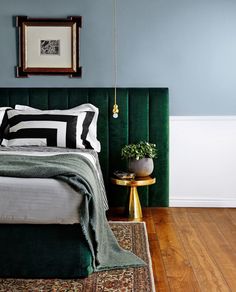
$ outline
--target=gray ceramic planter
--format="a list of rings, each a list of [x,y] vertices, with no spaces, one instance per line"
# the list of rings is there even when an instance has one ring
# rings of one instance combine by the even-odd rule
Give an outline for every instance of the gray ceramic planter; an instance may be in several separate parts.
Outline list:
[[[130,172],[134,172],[137,177],[141,177],[148,176],[153,172],[154,166],[153,159],[151,158],[143,158],[139,160],[134,159],[130,159],[128,164],[128,168]]]

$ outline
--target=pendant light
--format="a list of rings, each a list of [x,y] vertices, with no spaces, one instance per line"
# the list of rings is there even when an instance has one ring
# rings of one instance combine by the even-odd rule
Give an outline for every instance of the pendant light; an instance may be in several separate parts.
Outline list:
[[[117,0],[113,0],[113,58],[114,76],[114,103],[112,112],[113,114],[113,118],[118,118],[119,109],[117,103],[117,23],[116,16]]]

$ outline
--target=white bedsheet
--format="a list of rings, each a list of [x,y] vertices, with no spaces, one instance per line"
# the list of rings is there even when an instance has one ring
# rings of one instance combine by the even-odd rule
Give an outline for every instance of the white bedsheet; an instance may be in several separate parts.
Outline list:
[[[79,207],[82,200],[82,196],[73,190],[70,186],[63,182],[55,179],[23,178],[0,177],[0,223],[11,223],[52,224],[52,223],[59,224],[71,224],[79,222]]]
[[[79,207],[83,197],[75,191],[67,184],[61,181],[55,179],[35,178],[24,178],[2,177],[0,175],[0,223],[23,224],[70,224],[79,223]],[[31,155],[41,156],[63,154],[71,153],[76,154],[76,152],[42,152],[14,151],[14,153],[11,151],[0,151],[0,160],[2,154],[8,154]],[[86,156],[93,164],[96,168],[96,162],[93,156],[88,153],[80,153],[77,154]]]

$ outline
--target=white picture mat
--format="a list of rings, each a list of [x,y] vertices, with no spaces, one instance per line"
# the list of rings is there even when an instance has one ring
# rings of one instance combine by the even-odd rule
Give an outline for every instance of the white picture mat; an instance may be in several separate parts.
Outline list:
[[[72,40],[71,27],[59,27],[45,26],[41,27],[37,26],[26,26],[25,32],[26,36],[25,38],[26,42],[26,68],[68,68],[72,67]],[[60,55],[40,55],[40,40],[60,40]]]

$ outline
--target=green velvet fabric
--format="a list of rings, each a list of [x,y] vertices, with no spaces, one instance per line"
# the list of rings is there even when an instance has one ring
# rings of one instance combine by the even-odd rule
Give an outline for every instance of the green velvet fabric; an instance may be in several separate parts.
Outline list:
[[[0,260],[1,266],[0,277],[29,278],[74,278],[85,277],[93,272],[92,265],[92,256],[83,235],[80,224],[68,225],[41,225],[19,224],[15,225],[9,224],[0,224]]]
[[[99,156],[102,169],[110,206],[124,206],[128,198],[128,191],[126,187],[115,186],[110,184],[110,177],[115,169],[125,170],[127,166],[127,162],[120,159],[120,153],[121,149],[125,144],[145,140],[156,143],[158,148],[158,159],[154,160],[155,169],[153,174],[157,180],[157,184],[147,187],[139,187],[139,191],[141,202],[143,206],[168,206],[168,177],[168,154],[169,150],[168,137],[169,124],[168,101],[168,88],[119,88],[117,94],[117,102],[120,110],[118,119],[112,119],[112,110],[114,98],[114,89],[108,88],[0,88],[0,106],[13,106],[16,104],[24,104],[43,109],[64,109],[88,102],[92,103],[99,108],[98,137],[102,146],[102,150]]]

